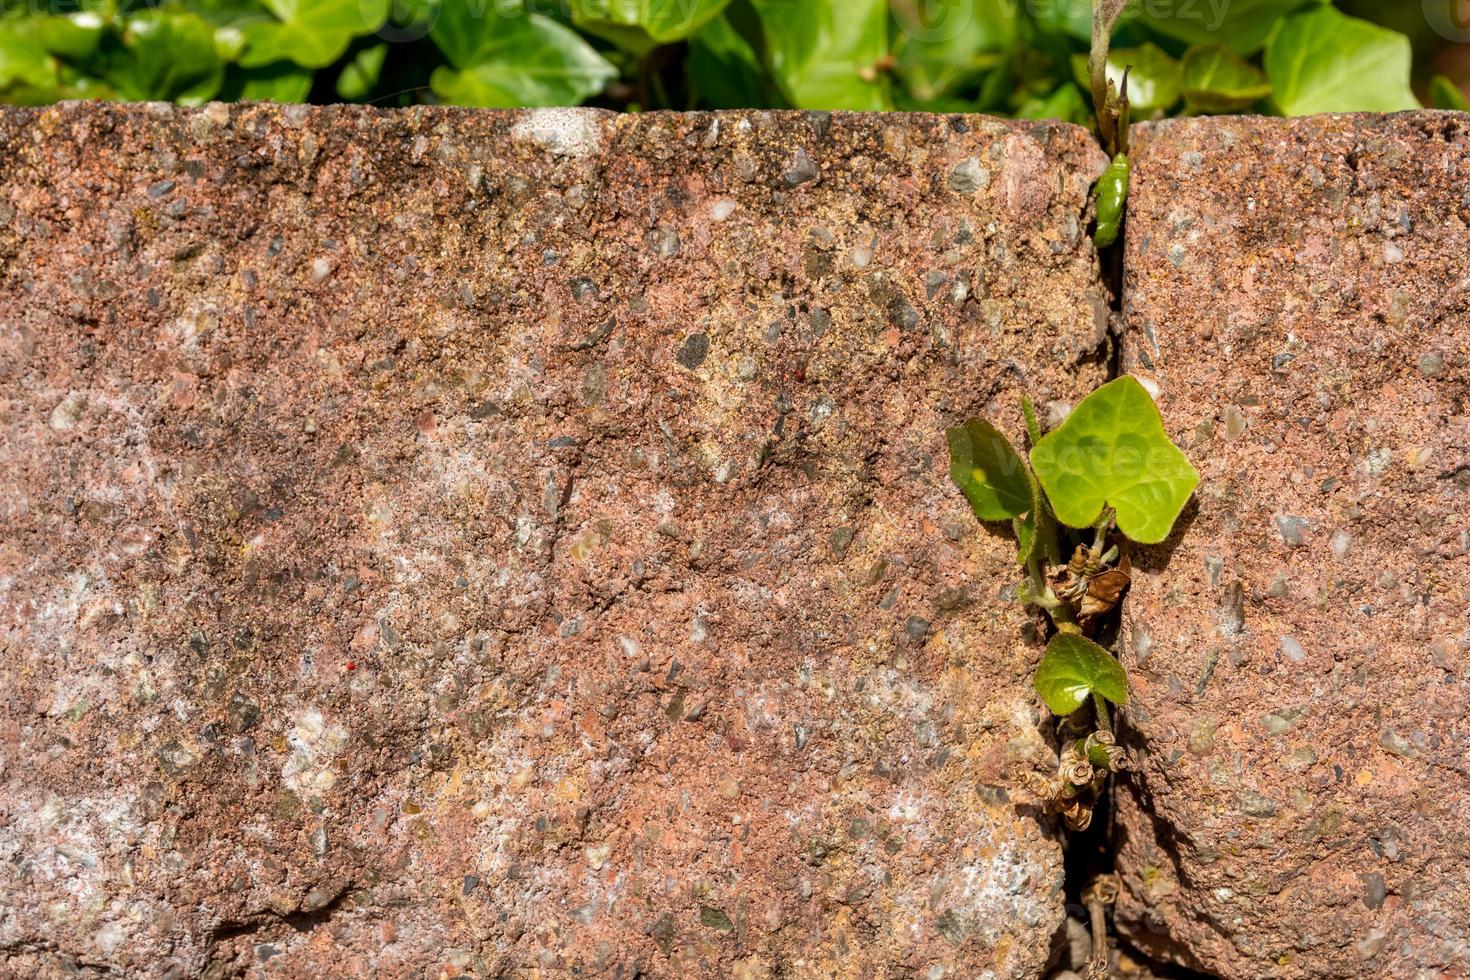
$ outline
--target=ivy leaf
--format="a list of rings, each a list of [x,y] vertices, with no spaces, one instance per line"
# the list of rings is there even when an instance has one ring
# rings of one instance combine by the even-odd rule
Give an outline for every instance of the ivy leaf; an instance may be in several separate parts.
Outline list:
[[[1214,43],[1223,45],[1238,54],[1247,56],[1261,50],[1280,18],[1302,7],[1307,0],[1234,0],[1223,7],[1202,2],[1165,5],[1143,4],[1142,22],[1167,37],[1192,44]]]
[[[1433,77],[1430,82],[1431,103],[1435,109],[1466,112],[1470,110],[1470,101],[1463,90],[1445,75],[1439,74]]]
[[[1131,108],[1137,113],[1145,114],[1158,110],[1167,110],[1179,101],[1182,90],[1181,64],[1153,43],[1133,48],[1110,49],[1107,64],[1107,77],[1121,89],[1125,70],[1132,68],[1128,73],[1128,94]],[[1085,89],[1090,89],[1087,55],[1073,56],[1073,70],[1079,84]]]
[[[516,14],[507,17],[493,16],[493,8],[476,18],[463,0],[457,0],[443,9],[465,11],[463,17],[442,16],[430,32],[452,66],[437,68],[431,77],[432,89],[441,100],[449,104],[505,108],[524,106],[573,106],[603,89],[616,75],[616,69],[570,28],[540,14]]]
[[[366,98],[377,84],[388,50],[387,44],[377,44],[362,50],[343,68],[336,82],[336,91],[339,97],[348,101],[358,101]]]
[[[282,60],[289,60],[307,68],[322,68],[337,60],[345,53],[352,39],[378,30],[387,18],[390,0],[262,0],[276,19],[254,21],[242,25],[247,47],[240,59],[242,67],[255,67]]]
[[[283,61],[255,68],[241,68],[237,65],[230,66],[219,96],[224,101],[253,100],[293,103],[306,101],[315,73],[290,62]]]
[[[97,49],[105,32],[105,24],[102,18],[95,13],[84,11],[70,14],[37,18],[35,22],[38,42],[46,52],[77,62],[81,62],[92,56]]]
[[[1272,38],[1263,59],[1276,104],[1286,116],[1359,111],[1388,112],[1421,107],[1410,86],[1412,47],[1407,36],[1343,14],[1329,6],[1320,6],[1285,19]]]
[[[1048,645],[1034,677],[1035,688],[1054,715],[1064,716],[1078,710],[1093,693],[1117,705],[1126,704],[1128,698],[1126,673],[1121,663],[1108,651],[1094,642],[1078,634],[1066,632],[1055,635]]]
[[[819,110],[883,111],[893,108],[888,80],[878,67],[888,56],[888,5],[886,0],[752,0],[764,30],[769,68],[789,102],[797,108]]]
[[[718,108],[759,108],[768,104],[762,67],[758,56],[749,43],[723,15],[712,19],[690,39],[686,69],[690,83],[702,103]]]
[[[1065,82],[1048,95],[1031,97],[1022,102],[1015,112],[1016,119],[1056,119],[1079,124],[1090,123],[1092,111],[1081,89],[1073,82]]]
[[[644,55],[659,45],[686,39],[719,14],[731,0],[571,0],[570,7],[572,22],[590,33],[600,36],[637,55]]]
[[[984,521],[996,521],[1019,517],[1033,509],[1033,495],[1025,464],[1002,433],[984,419],[976,418],[961,426],[947,430],[946,435],[951,451],[950,477],[968,498],[977,517]]]
[[[108,39],[97,54],[96,73],[114,89],[120,99],[132,101],[173,101],[188,105],[200,104],[214,97],[221,87],[225,66],[216,49],[214,28],[193,13],[145,13],[128,20],[119,40]]]
[[[1270,95],[1271,87],[1260,70],[1223,45],[1197,45],[1186,52],[1182,62],[1183,92],[1186,104],[1192,111],[1211,113],[1227,113],[1241,110]]]
[[[977,80],[986,72],[999,65],[1016,45],[1017,27],[1013,0],[972,0],[937,4],[929,0],[896,0],[891,5],[896,32],[895,37],[896,72],[914,98],[924,102],[944,97]]]
[[[1115,508],[1118,527],[1132,540],[1150,545],[1164,540],[1200,479],[1196,469],[1166,435],[1158,409],[1140,382],[1126,375],[1099,388],[1080,403],[1060,427],[1043,437],[1030,453],[1032,466],[1060,522],[1072,527],[1091,527],[1107,505]]]
[[[54,92],[57,82],[57,69],[55,60],[48,55],[39,39],[36,20],[6,17],[0,20],[0,93],[4,93],[5,101],[14,101],[11,91],[12,87]]]

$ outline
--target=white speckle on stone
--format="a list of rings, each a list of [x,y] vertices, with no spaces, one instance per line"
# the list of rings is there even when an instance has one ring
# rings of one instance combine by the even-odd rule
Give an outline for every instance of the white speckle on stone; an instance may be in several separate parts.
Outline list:
[[[1384,262],[1391,264],[1396,264],[1401,262],[1405,259],[1405,254],[1403,248],[1395,242],[1390,241],[1385,244],[1384,251]]]
[[[1234,897],[1234,891],[1227,887],[1222,887],[1214,890],[1214,897],[1219,901],[1227,901]]]
[[[121,925],[115,922],[109,922],[102,925],[96,932],[94,941],[99,951],[105,955],[110,955],[116,951],[127,938],[127,933]]]
[[[583,157],[600,151],[603,140],[603,127],[601,114],[593,110],[566,108],[547,108],[527,111],[524,116],[512,129],[512,136],[517,139],[528,140],[537,143],[558,156]]]
[[[1152,379],[1135,375],[1136,380],[1140,383],[1154,400],[1157,401],[1160,395],[1161,389],[1157,382]]]
[[[594,870],[599,870],[604,867],[611,852],[611,844],[602,843],[586,848],[585,853],[588,864]]]
[[[642,650],[641,645],[636,639],[624,635],[617,638],[618,645],[623,654],[631,658],[641,655]]]
[[[724,221],[733,214],[737,207],[737,203],[732,199],[728,198],[719,198],[712,203],[711,208],[711,216],[716,221]]]
[[[1344,530],[1336,530],[1330,538],[1330,548],[1334,556],[1339,559],[1345,558],[1350,551],[1353,539],[1351,534]]]
[[[331,260],[325,257],[319,257],[312,261],[311,272],[313,280],[317,282],[321,282],[330,276],[334,269],[334,265]]]
[[[331,763],[348,744],[349,734],[343,726],[329,724],[320,710],[313,708],[300,712],[287,739],[292,751],[282,769],[282,780],[287,787],[300,795],[307,796],[320,795],[332,787],[337,779]]]
[[[1380,475],[1388,470],[1392,460],[1392,450],[1387,448],[1381,448],[1370,451],[1367,455],[1365,461],[1367,472],[1371,475]]]
[[[851,261],[854,268],[859,269],[865,268],[871,263],[874,253],[874,247],[870,244],[855,246],[851,252]]]
[[[1283,636],[1280,641],[1281,654],[1293,663],[1302,663],[1306,657],[1306,653],[1301,643],[1291,636]]]
[[[86,401],[82,394],[75,392],[71,392],[53,409],[49,416],[49,424],[52,429],[58,431],[68,431],[74,429],[79,422],[85,409]]]

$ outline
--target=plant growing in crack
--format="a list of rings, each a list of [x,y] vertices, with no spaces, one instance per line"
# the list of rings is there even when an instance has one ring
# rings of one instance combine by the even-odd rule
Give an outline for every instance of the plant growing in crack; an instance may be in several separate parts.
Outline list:
[[[1029,465],[995,426],[981,417],[948,431],[952,477],[981,521],[1010,521],[1018,544],[1018,564],[1027,571],[1017,596],[1047,616],[1052,634],[1034,677],[1035,689],[1060,723],[1062,747],[1057,774],[1026,773],[1028,787],[1073,830],[1085,830],[1109,775],[1126,766],[1125,755],[1115,736],[1110,706],[1124,706],[1128,700],[1127,677],[1121,662],[1094,638],[1106,617],[1121,601],[1129,585],[1129,543],[1154,544],[1164,541],[1200,479],[1196,469],[1167,435],[1154,400],[1136,379],[1126,375],[1096,389],[1053,431],[1043,436],[1030,400],[1023,397],[1021,406],[1030,445]]]

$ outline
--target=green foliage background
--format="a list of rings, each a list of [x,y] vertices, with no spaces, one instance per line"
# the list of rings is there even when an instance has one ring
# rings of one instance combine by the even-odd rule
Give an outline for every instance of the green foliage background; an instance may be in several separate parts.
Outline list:
[[[500,107],[592,104],[622,109],[771,108],[962,111],[1086,121],[1091,116],[1083,82],[1090,32],[1089,0],[322,0],[0,0],[0,101],[31,105],[76,98],[178,101],[269,99],[286,102],[435,103]],[[1419,107],[1466,108],[1462,85],[1470,79],[1469,46],[1449,44],[1434,34],[1416,4],[1307,0],[1228,0],[1220,18],[1221,0],[1138,0],[1118,30],[1109,69],[1116,75],[1130,65],[1135,118],[1180,113],[1382,111]]]

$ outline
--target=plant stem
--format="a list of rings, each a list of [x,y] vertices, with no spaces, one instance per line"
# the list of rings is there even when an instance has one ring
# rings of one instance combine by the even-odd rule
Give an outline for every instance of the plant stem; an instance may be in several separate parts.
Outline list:
[[[1112,734],[1113,732],[1111,721],[1106,703],[1103,697],[1095,693],[1093,695],[1096,714],[1096,718],[1099,730]]]

